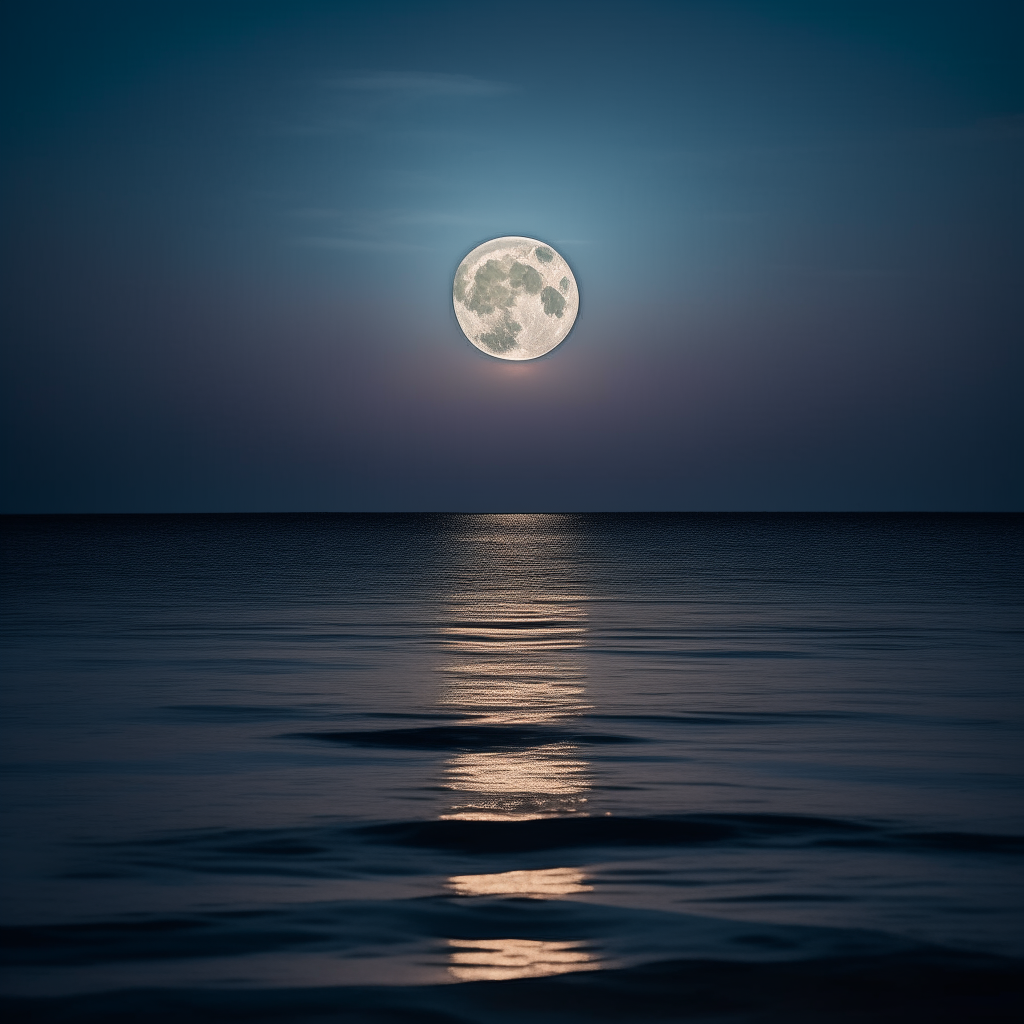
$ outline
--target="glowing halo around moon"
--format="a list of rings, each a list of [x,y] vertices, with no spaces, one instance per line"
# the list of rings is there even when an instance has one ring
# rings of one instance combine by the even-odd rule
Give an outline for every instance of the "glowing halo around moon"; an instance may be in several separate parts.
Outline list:
[[[474,248],[460,263],[453,283],[453,305],[460,327],[474,346],[494,358],[519,361],[535,359],[551,351],[565,339],[574,324],[579,308],[579,292],[573,272],[562,256],[550,246],[538,240],[519,236],[505,236],[488,241]]]

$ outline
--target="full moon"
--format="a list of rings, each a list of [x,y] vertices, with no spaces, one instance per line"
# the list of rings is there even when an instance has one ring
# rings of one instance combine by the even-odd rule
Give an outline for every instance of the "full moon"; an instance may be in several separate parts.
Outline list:
[[[488,241],[473,249],[460,263],[454,279],[453,300],[455,313],[462,330],[473,345],[490,356],[507,360],[531,360],[550,352],[569,334],[578,313],[579,295],[575,278],[566,261],[550,246],[538,240],[519,236],[507,236]]]

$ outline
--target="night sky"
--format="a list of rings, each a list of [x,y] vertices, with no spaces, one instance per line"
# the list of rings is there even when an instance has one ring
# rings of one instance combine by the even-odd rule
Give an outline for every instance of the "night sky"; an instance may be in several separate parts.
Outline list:
[[[1024,4],[1018,3],[315,3],[8,3],[3,16],[3,116],[0,512],[176,511],[1001,510],[1024,509]],[[582,294],[580,316],[566,342],[538,361],[514,365],[484,356],[461,335],[451,307],[451,280],[461,257],[483,240],[511,233],[551,242],[572,265]]]

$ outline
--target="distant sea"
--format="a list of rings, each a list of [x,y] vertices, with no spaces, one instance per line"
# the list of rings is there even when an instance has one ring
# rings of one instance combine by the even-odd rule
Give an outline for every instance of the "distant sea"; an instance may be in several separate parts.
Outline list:
[[[1018,1021],[1024,959],[1024,518],[998,515],[326,515],[2,517],[2,543],[2,1006],[7,1021],[543,1021]]]

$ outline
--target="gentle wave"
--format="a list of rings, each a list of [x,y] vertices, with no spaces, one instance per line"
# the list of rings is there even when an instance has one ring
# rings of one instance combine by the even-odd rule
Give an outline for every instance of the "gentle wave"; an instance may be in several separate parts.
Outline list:
[[[357,746],[420,750],[496,750],[533,747],[556,743],[575,743],[587,745],[610,745],[645,742],[641,737],[595,733],[554,727],[507,725],[465,725],[439,726],[414,729],[364,730],[296,734],[304,738]]]
[[[546,970],[539,976],[515,975],[497,985],[481,976],[462,984],[393,986],[310,984],[303,986],[234,988],[176,985],[50,998],[0,998],[5,1020],[28,1024],[102,1024],[114,1020],[144,1020],[151,1024],[178,1024],[183,1020],[205,1024],[219,1024],[226,1020],[256,1020],[269,1024],[293,1024],[297,1021],[336,1019],[367,1024],[446,1024],[467,1021],[488,1024],[534,1019],[556,1019],[562,1024],[593,1024],[604,1021],[677,1020],[682,1007],[691,1018],[725,1024],[785,1021],[800,1024],[841,1019],[848,1024],[891,1024],[921,1021],[930,1024],[1007,1024],[1018,1019],[1024,986],[1021,961],[936,950],[917,950],[869,955],[832,956],[784,963],[665,959],[617,969]]]
[[[645,848],[735,847],[745,849],[818,848],[906,851],[1010,857],[1024,856],[1024,837],[957,832],[912,832],[879,824],[808,816],[741,814],[714,814],[670,817],[556,817],[503,821],[475,820],[429,820],[356,825],[331,825],[282,829],[209,830],[101,847],[110,853],[109,867],[161,869],[211,873],[332,875],[359,866],[372,874],[374,861],[362,847],[366,843],[474,856],[512,855],[576,849],[609,851]],[[417,872],[421,864],[390,859],[377,864],[388,873]]]

